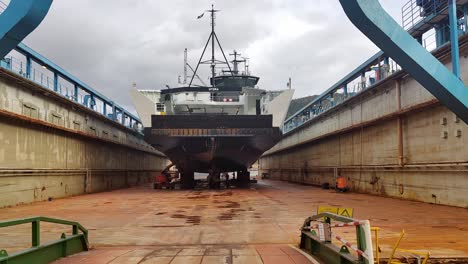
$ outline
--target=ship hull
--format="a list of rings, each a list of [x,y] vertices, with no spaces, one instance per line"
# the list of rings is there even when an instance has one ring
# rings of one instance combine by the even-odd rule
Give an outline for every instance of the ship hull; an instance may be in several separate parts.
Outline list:
[[[145,129],[145,140],[167,156],[182,172],[208,172],[214,169],[221,172],[244,171],[249,167],[266,151],[275,145],[281,138],[281,133],[278,127],[272,127],[271,116],[224,116],[220,115],[200,116],[186,115],[188,116],[153,116],[152,127]]]

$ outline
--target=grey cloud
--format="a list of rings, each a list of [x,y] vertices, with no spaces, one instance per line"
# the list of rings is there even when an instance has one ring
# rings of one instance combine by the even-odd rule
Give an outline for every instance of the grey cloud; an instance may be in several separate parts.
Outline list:
[[[235,49],[251,58],[252,72],[262,77],[261,86],[270,89],[284,89],[288,76],[292,76],[297,96],[319,94],[377,50],[363,35],[352,26],[342,11],[337,0],[238,0],[198,1],[178,0],[169,1],[151,0],[64,0],[55,1],[43,24],[25,40],[27,44],[99,91],[132,110],[133,106],[127,95],[132,83],[136,82],[139,88],[160,89],[166,84],[177,85],[177,75],[182,74],[184,47],[190,50],[190,63],[195,66],[209,33],[209,21],[207,16],[200,20],[195,19],[199,14],[210,7],[212,2],[222,11],[218,14],[217,33],[227,53]],[[246,54],[255,44],[276,35],[285,17],[291,17],[315,28],[292,39],[283,39],[258,52]],[[398,21],[403,0],[381,0],[383,4]]]

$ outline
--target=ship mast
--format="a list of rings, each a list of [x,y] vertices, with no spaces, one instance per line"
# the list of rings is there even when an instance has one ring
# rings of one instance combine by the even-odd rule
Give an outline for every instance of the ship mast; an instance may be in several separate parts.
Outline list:
[[[211,67],[212,73],[212,86],[214,86],[215,68],[215,37],[214,39],[215,33],[215,13],[219,11],[218,10],[214,10],[214,6],[212,3],[212,9],[207,11],[211,13],[211,23],[212,29],[211,33],[212,47]]]
[[[184,79],[183,84],[185,85],[187,82],[187,75],[188,77],[187,68],[188,60],[187,56],[188,58],[188,53],[187,48],[185,48],[184,53]]]
[[[229,63],[215,31],[215,22],[216,12],[218,12],[221,10],[215,10],[212,4],[212,9],[204,11],[211,13],[211,32],[209,37],[207,41],[201,56],[196,67],[189,84],[189,87],[191,87],[194,78],[197,73],[200,64],[210,64],[211,70],[211,86],[214,87],[215,83],[214,79],[216,75],[215,68],[217,64],[227,64],[229,71],[233,74]],[[224,57],[224,61],[216,60],[215,55],[215,44],[217,43]],[[203,57],[210,42],[211,40],[211,48],[212,50],[211,59],[206,61],[202,61]],[[199,16],[200,19],[203,15]]]

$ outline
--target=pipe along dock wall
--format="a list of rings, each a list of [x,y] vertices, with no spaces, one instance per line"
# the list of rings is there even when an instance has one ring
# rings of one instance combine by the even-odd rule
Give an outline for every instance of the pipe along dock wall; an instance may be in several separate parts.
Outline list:
[[[38,85],[4,69],[0,69],[0,208],[49,199],[117,189],[150,182],[155,173],[160,172],[168,163],[166,158],[142,140],[141,136],[135,131],[110,120],[99,114],[83,106],[73,102]]]
[[[283,139],[259,160],[259,174],[266,173],[272,178],[300,183],[319,185],[327,183],[334,187],[336,175],[346,176],[351,191],[468,208],[468,126],[440,103],[418,83],[404,72],[400,71],[358,95],[312,120],[301,127],[285,135]],[[468,39],[462,38],[460,44],[462,78],[468,84]],[[446,45],[434,53],[445,64],[450,67],[450,48]]]

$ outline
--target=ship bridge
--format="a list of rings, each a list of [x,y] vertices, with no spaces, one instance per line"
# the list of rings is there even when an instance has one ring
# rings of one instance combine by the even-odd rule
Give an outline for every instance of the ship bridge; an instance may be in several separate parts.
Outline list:
[[[186,87],[144,92],[152,97],[140,105],[155,108],[160,115],[137,116],[114,100],[23,43],[23,39],[38,26],[50,10],[53,0],[0,0],[0,184],[0,264],[25,263],[171,263],[337,263],[341,264],[362,263],[431,263],[468,263],[467,221],[468,215],[468,125],[468,88],[464,85],[468,80],[468,0],[409,0],[402,8],[399,24],[383,10],[377,0],[338,0],[351,22],[381,49],[334,84],[283,121],[269,115],[284,106],[281,95],[270,93],[271,99],[280,98],[276,104],[263,104],[255,99],[249,107],[255,114],[242,116],[228,115],[214,121],[212,116],[203,114],[183,115],[170,120],[176,127],[168,127],[165,105],[158,101],[169,93],[179,94],[177,104],[195,107],[199,98],[186,94]],[[237,182],[227,174],[217,189],[207,189],[200,175],[175,170],[167,156],[156,150],[149,141],[159,136],[166,146],[174,145],[180,150],[174,157],[210,172],[210,164],[193,164],[220,151],[226,156],[241,154],[242,165],[226,158],[219,161],[221,165],[241,171],[241,177],[249,183],[241,189],[229,184]],[[215,86],[247,86],[255,91],[259,79],[234,67],[217,74],[212,67],[212,87],[189,86],[192,92],[206,93],[211,97],[202,99],[214,104],[239,106],[243,98],[210,90]],[[197,189],[181,191],[169,176],[183,173],[190,174]],[[147,122],[154,122],[158,128],[148,140],[144,127]],[[213,32],[210,36],[213,44],[219,39]],[[185,144],[177,144],[173,138],[183,138]],[[207,11],[213,15],[220,10],[212,8]]]

